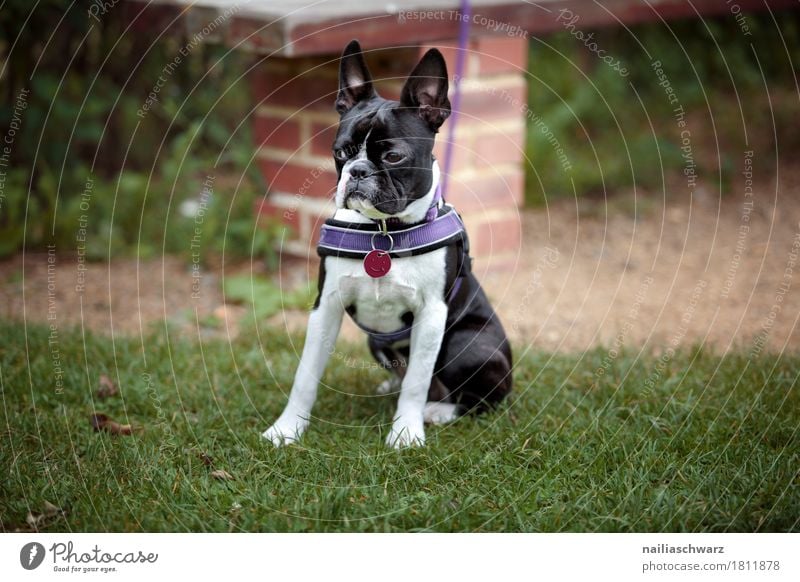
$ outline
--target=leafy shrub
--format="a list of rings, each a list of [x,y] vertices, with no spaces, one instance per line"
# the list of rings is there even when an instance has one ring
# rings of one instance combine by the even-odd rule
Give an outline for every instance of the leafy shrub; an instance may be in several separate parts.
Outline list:
[[[792,63],[800,59],[800,19],[796,12],[786,12],[775,21],[766,13],[746,15],[752,35],[745,38],[733,17],[647,24],[629,28],[583,29],[602,50],[620,60],[629,73],[626,77],[605,64],[569,31],[531,40],[529,64],[529,108],[543,123],[529,125],[527,151],[530,161],[527,183],[527,201],[538,205],[549,197],[580,196],[633,187],[662,189],[662,165],[667,179],[681,175],[684,163],[680,149],[681,141],[673,104],[669,103],[653,69],[653,61],[658,61],[685,111],[700,179],[724,192],[733,174],[741,167],[742,150],[761,144],[765,156],[775,151],[773,125],[783,152],[792,152],[800,142],[794,126],[800,111],[796,98]],[[553,136],[561,146],[571,166],[566,170],[553,145]],[[542,130],[542,124],[552,132],[552,137]],[[747,144],[743,128],[743,116],[747,131]],[[575,30],[583,28],[578,20]]]
[[[24,245],[32,251],[54,243],[59,250],[79,250],[85,234],[85,255],[92,260],[123,254],[150,256],[163,251],[191,256],[193,237],[201,237],[202,261],[214,260],[215,255],[252,256],[274,262],[270,229],[256,229],[253,206],[266,189],[252,162],[253,142],[248,122],[240,123],[249,115],[249,88],[241,74],[248,68],[247,54],[201,43],[186,54],[188,36],[174,31],[157,40],[160,31],[129,30],[131,4],[118,2],[96,20],[88,16],[90,1],[48,0],[32,7],[26,0],[8,0],[0,14],[0,52],[8,64],[0,89],[12,105],[21,92],[29,94],[11,156],[13,170],[6,179],[0,213],[0,257],[16,252]],[[12,120],[12,107],[0,108],[0,130],[4,135]],[[151,108],[142,109],[160,76],[165,80]],[[186,213],[187,205],[203,205],[202,221]],[[212,193],[203,199],[203,183],[213,177]],[[181,54],[180,64],[167,75],[164,68]]]

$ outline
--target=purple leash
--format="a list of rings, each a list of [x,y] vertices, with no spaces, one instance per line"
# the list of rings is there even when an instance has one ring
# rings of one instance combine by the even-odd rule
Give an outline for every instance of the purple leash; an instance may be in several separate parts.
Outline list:
[[[455,133],[456,124],[460,109],[461,94],[460,85],[463,75],[465,61],[469,36],[469,32],[471,15],[471,6],[469,0],[461,0],[460,10],[461,16],[458,41],[459,49],[457,55],[452,106],[448,134],[448,142],[446,145],[442,194],[446,195],[451,167],[452,152]]]

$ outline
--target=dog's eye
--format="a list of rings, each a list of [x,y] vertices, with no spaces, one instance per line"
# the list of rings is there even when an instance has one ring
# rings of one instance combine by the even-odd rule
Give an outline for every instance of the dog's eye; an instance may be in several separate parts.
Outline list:
[[[334,157],[338,160],[343,162],[348,160],[348,156],[346,151],[343,149],[338,149],[334,151]]]
[[[384,154],[384,161],[388,162],[393,164],[401,161],[406,157],[401,154],[397,152],[391,151]]]

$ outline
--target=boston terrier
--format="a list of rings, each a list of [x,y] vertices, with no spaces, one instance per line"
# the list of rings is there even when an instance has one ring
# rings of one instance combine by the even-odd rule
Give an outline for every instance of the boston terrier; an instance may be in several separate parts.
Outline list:
[[[335,104],[341,118],[332,150],[338,176],[335,216],[324,223],[317,250],[320,260],[317,298],[309,319],[305,344],[288,401],[281,416],[262,436],[277,446],[296,442],[307,429],[319,382],[336,341],[345,311],[368,335],[368,345],[374,358],[395,376],[378,387],[379,394],[399,390],[398,405],[385,443],[398,448],[425,444],[424,423],[445,424],[466,413],[478,413],[494,407],[512,390],[512,355],[504,329],[472,272],[467,235],[458,212],[442,200],[439,169],[432,152],[436,133],[450,114],[447,67],[441,53],[433,48],[425,54],[405,82],[399,101],[386,100],[377,94],[357,40],[349,43],[341,56],[339,86]]]

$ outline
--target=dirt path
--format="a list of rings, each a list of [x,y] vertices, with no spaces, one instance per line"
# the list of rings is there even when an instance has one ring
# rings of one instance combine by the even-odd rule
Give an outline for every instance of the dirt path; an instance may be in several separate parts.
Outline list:
[[[633,196],[619,195],[607,205],[601,200],[559,201],[545,210],[527,211],[521,215],[525,241],[515,268],[487,273],[492,260],[479,257],[474,266],[516,344],[561,351],[583,350],[593,346],[640,345],[648,343],[656,349],[703,342],[721,353],[736,346],[743,349],[796,350],[800,345],[796,322],[800,309],[800,263],[792,265],[800,246],[800,172],[782,173],[780,184],[767,184],[746,199],[743,188],[721,199],[699,191],[692,201],[641,199],[639,219],[633,219]],[[126,259],[107,264],[87,264],[83,293],[75,291],[79,282],[76,258],[57,254],[48,271],[48,254],[30,254],[0,263],[0,318],[46,323],[53,312],[60,327],[82,324],[104,334],[136,334],[153,326],[163,327],[165,320],[191,334],[218,335],[237,334],[237,321],[246,308],[222,305],[221,277],[250,268],[204,271],[199,283],[188,266],[176,257],[141,262]],[[272,317],[274,324],[303,329],[306,313],[292,312]],[[316,272],[302,264],[287,275],[295,284]],[[215,327],[196,326],[212,315],[224,323]],[[359,332],[347,323],[344,336],[357,339]],[[752,199],[752,210],[744,204]]]
[[[604,206],[583,212],[568,204],[558,204],[547,213],[528,213],[523,217],[526,236],[525,251],[511,276],[485,276],[487,290],[519,340],[552,350],[582,350],[597,345],[667,345],[703,343],[723,352],[735,347],[747,350],[763,344],[776,351],[800,348],[796,324],[800,309],[800,204],[785,194],[776,196],[774,190],[761,192],[748,213],[743,194],[720,200],[700,195],[693,200],[647,209],[644,218],[634,221],[628,211],[615,208],[606,215]],[[800,192],[800,181],[787,191]]]

